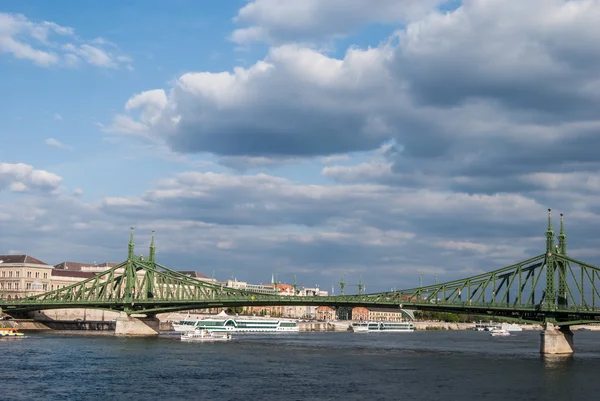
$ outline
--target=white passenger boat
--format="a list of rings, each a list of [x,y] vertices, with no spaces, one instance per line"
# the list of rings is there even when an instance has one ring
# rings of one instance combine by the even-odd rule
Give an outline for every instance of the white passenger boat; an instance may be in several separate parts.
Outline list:
[[[493,329],[491,330],[490,331],[490,335],[495,337],[498,336],[509,336],[511,335],[509,331],[502,329]]]
[[[226,314],[222,313],[213,318],[197,319],[185,319],[177,323],[172,323],[173,327],[176,332],[189,332],[201,328],[213,332],[259,333],[270,333],[293,332],[299,332],[298,324],[294,321],[278,320],[252,319],[248,318],[244,319],[236,319],[230,318]]]
[[[381,333],[384,332],[414,332],[414,324],[411,322],[361,322],[359,323],[353,323],[352,328],[353,332],[361,333],[368,332],[368,333],[375,332]]]
[[[210,332],[204,329],[200,329],[196,330],[182,333],[181,337],[181,341],[186,341],[209,342],[228,341],[232,339],[232,335],[229,333],[220,333]]]

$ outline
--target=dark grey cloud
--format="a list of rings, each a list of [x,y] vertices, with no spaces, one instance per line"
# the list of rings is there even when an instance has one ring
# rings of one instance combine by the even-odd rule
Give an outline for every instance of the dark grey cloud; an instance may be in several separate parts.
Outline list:
[[[272,48],[266,58],[249,68],[220,73],[190,73],[180,77],[169,96],[157,108],[155,102],[136,102],[144,117],[141,122],[149,134],[164,139],[178,152],[210,152],[222,156],[224,165],[243,171],[251,166],[250,160],[277,161],[376,149],[384,142],[394,139],[401,151],[387,157],[393,165],[388,182],[417,187],[427,185],[459,192],[492,194],[502,192],[538,191],[540,187],[523,175],[585,171],[595,174],[600,123],[597,119],[600,53],[595,46],[600,32],[593,20],[600,12],[597,3],[534,0],[527,2],[471,1],[448,13],[435,12],[409,20],[405,28],[379,47],[367,50],[351,49],[339,60],[297,45],[284,45]],[[255,4],[247,11],[251,16],[264,6]]]

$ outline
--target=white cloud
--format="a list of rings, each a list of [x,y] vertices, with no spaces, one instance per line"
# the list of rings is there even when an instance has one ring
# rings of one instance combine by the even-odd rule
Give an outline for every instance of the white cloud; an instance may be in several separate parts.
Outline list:
[[[19,14],[0,13],[0,53],[8,53],[18,59],[27,59],[42,67],[56,66],[77,67],[83,62],[102,68],[116,68],[122,65],[129,69],[132,59],[121,52],[116,45],[106,42],[93,41],[94,46],[76,36],[73,28],[61,26],[53,22],[33,22],[23,15]]]
[[[235,30],[230,37],[233,41],[242,44],[258,41],[280,42],[292,40],[296,41],[325,39],[329,37],[344,36],[355,30],[371,23],[390,23],[397,24],[420,18],[440,4],[448,2],[441,0],[315,0],[291,1],[269,0],[253,0],[240,9],[234,21],[239,24],[245,24],[251,26]]]
[[[30,165],[19,163],[15,164],[7,163],[0,163],[0,190],[7,187],[12,191],[19,192],[25,191],[28,188],[38,189],[48,191],[57,189],[62,180],[62,177],[44,170],[36,170]]]
[[[25,192],[29,189],[28,188],[24,183],[20,182],[14,182],[10,184],[9,189],[12,192]]]
[[[326,156],[319,158],[319,161],[324,164],[328,164],[340,162],[345,162],[351,160],[350,156],[346,154],[341,154],[343,155],[338,155]]]
[[[188,73],[179,78],[169,96],[160,91],[151,91],[136,95],[128,101],[126,109],[130,111],[141,110],[139,121],[125,115],[116,116],[111,129],[116,132],[144,134],[167,140],[174,149],[185,152],[207,151],[229,156],[244,154],[251,156],[274,156],[311,155],[318,151],[328,154],[346,150],[360,150],[376,147],[391,135],[382,115],[397,103],[393,86],[389,86],[385,64],[392,55],[390,46],[366,51],[349,50],[344,60],[332,59],[312,50],[289,45],[271,49],[268,57],[247,69],[237,67],[233,73]],[[376,90],[382,98],[391,97],[387,106],[374,103],[368,94]]]
[[[60,149],[64,149],[67,150],[72,149],[72,147],[64,144],[58,140],[54,138],[48,138],[45,140],[45,144],[48,146]]]
[[[57,112],[54,116],[55,121],[56,120],[60,120],[59,121],[63,120],[63,117],[59,114]]]

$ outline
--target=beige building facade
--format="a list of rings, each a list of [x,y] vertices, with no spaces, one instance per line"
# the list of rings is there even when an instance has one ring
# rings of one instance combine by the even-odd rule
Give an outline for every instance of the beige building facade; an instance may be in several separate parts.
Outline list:
[[[0,255],[0,297],[4,299],[19,299],[28,296],[39,294],[50,290],[53,266],[49,265],[44,262],[32,257],[28,255]]]
[[[19,299],[62,288],[76,283],[94,276],[96,272],[105,270],[110,267],[109,264],[97,265],[93,265],[88,268],[82,264],[70,262],[63,262],[55,267],[28,255],[0,255],[0,298],[5,299]]]
[[[357,321],[378,321],[397,322],[401,322],[407,320],[406,316],[400,309],[390,308],[362,307],[353,307],[351,315],[352,320]]]

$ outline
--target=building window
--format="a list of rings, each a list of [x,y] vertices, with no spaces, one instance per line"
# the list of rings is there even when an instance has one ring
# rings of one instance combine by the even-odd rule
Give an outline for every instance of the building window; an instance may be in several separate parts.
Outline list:
[[[9,277],[12,277],[13,274],[12,273],[14,272],[10,271],[9,272]]]
[[[6,272],[4,270],[2,273],[2,277],[5,277]]]
[[[17,278],[20,277],[20,272],[18,271],[17,270],[16,275]]]
[[[26,289],[31,289],[31,283],[29,282],[27,283],[26,284]]]
[[[36,272],[35,274],[35,278],[39,278],[39,272]]]
[[[12,283],[7,283],[7,289],[10,290],[12,289]]]
[[[44,279],[47,279],[48,277],[48,273],[44,273]]]
[[[2,283],[4,282],[0,283],[0,290],[3,290],[4,288],[4,283]]]
[[[54,290],[54,285],[51,285],[51,291]]]
[[[19,283],[18,282],[14,284],[14,288],[15,290],[19,290]]]
[[[28,271],[27,274],[27,278],[31,278],[31,271]]]
[[[47,291],[47,284],[43,284],[43,290],[46,291]]]

